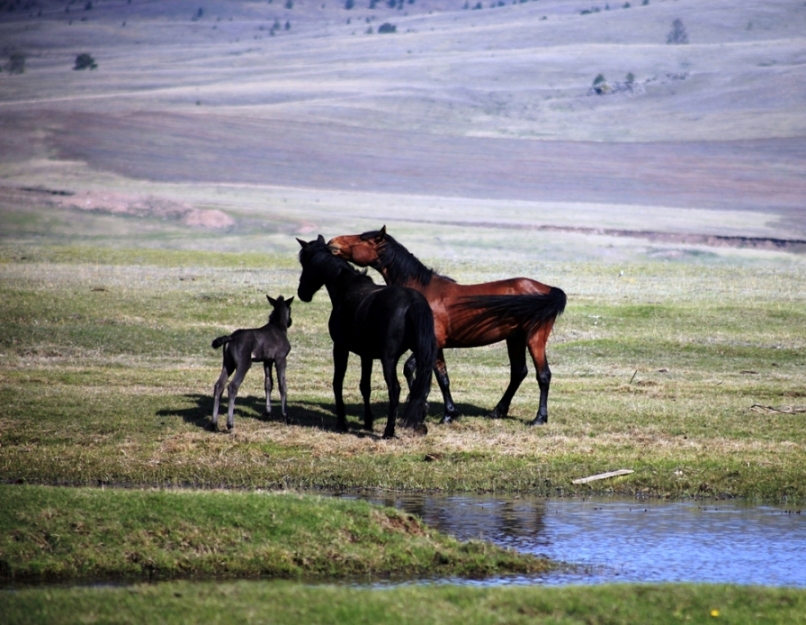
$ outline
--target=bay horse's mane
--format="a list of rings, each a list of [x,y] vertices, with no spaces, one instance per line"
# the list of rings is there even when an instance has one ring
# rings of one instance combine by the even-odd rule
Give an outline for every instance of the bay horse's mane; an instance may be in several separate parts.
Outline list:
[[[378,261],[374,268],[388,276],[389,282],[393,284],[404,284],[410,281],[415,281],[426,287],[435,275],[448,281],[455,282],[452,278],[441,274],[432,269],[427,267],[401,244],[385,232],[383,238],[378,247]],[[382,232],[378,230],[364,233],[360,236],[361,240],[370,240],[378,237]]]

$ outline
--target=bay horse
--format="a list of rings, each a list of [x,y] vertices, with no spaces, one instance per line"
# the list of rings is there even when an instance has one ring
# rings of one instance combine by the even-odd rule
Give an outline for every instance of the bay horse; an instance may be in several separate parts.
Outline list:
[[[487,345],[505,340],[510,362],[510,381],[504,395],[488,416],[501,419],[506,416],[515,393],[528,373],[525,354],[527,347],[535,365],[540,394],[540,402],[536,417],[528,425],[540,425],[548,422],[547,404],[551,373],[546,356],[546,344],[556,319],[565,309],[567,295],[560,289],[523,277],[470,285],[462,285],[428,268],[387,232],[385,225],[381,230],[335,237],[328,244],[335,254],[360,266],[370,266],[380,272],[386,283],[410,287],[424,294],[433,310],[438,351],[435,366],[435,374],[444,399],[443,423],[448,423],[459,416],[450,393],[450,383],[444,358],[444,348],[466,348]]]
[[[216,349],[223,346],[223,361],[221,373],[214,387],[214,404],[212,420],[209,427],[213,431],[217,431],[218,417],[220,399],[229,377],[235,371],[235,375],[228,386],[228,405],[227,428],[229,432],[233,429],[234,407],[238,390],[253,362],[262,362],[264,367],[264,382],[266,399],[265,416],[271,416],[270,395],[273,387],[272,364],[276,370],[281,402],[281,412],[287,424],[289,423],[286,406],[287,393],[286,382],[286,360],[291,348],[287,335],[287,329],[292,325],[291,310],[293,296],[286,301],[281,294],[276,300],[267,295],[266,296],[273,309],[269,316],[267,324],[259,328],[251,329],[239,329],[229,335],[220,336],[212,341],[212,348]]]
[[[430,389],[436,352],[433,314],[425,298],[418,291],[398,286],[376,285],[371,278],[331,252],[321,234],[316,240],[308,242],[297,239],[301,247],[299,258],[302,267],[297,296],[307,303],[321,287],[325,286],[333,305],[328,325],[333,344],[334,375],[333,379],[338,431],[347,431],[347,424],[342,389],[350,351],[361,358],[360,390],[364,401],[364,428],[371,431],[374,419],[370,406],[371,372],[374,359],[380,359],[389,396],[389,408],[383,438],[390,438],[394,436],[400,389],[396,371],[398,361],[404,352],[411,350],[416,357],[416,375],[410,387],[410,397],[402,416],[403,425],[424,431],[428,406],[426,402]]]

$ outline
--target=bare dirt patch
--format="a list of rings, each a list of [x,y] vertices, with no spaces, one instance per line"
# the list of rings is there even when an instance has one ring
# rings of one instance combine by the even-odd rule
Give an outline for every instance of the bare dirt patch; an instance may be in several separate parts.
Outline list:
[[[205,209],[197,208],[189,204],[148,195],[128,194],[110,191],[74,191],[61,189],[0,187],[0,203],[19,208],[42,206],[71,210],[89,211],[98,213],[176,221],[192,227],[214,230],[228,229],[235,224],[235,220],[224,212],[216,209]]]

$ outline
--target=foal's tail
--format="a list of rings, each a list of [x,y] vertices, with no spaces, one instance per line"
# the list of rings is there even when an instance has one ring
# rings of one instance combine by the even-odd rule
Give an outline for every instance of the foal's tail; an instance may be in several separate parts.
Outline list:
[[[212,348],[216,349],[227,343],[231,341],[233,337],[230,335],[225,335],[217,338],[212,341]]]
[[[429,305],[423,301],[424,306],[411,307],[408,312],[410,328],[416,333],[415,340],[415,345],[412,350],[416,360],[416,371],[414,380],[411,387],[409,399],[402,412],[402,426],[412,428],[424,427],[424,422],[428,412],[427,399],[430,391],[437,351],[433,314]]]
[[[547,294],[486,295],[468,298],[462,301],[462,306],[480,310],[476,320],[477,324],[505,322],[510,322],[523,327],[528,333],[555,319],[564,312],[567,300],[566,295],[562,289],[552,286]]]

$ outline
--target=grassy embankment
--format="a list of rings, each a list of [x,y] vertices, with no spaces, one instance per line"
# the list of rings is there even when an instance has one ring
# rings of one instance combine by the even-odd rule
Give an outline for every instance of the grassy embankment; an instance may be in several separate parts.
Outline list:
[[[462,543],[427,527],[411,515],[357,501],[334,500],[302,495],[209,491],[153,491],[114,489],[69,489],[52,487],[0,485],[0,579],[17,582],[160,580],[182,578],[285,578],[314,580],[347,579],[366,580],[381,577],[421,577],[429,575],[478,577],[495,573],[533,573],[547,570],[550,565],[539,559],[524,556],[477,541]]]

